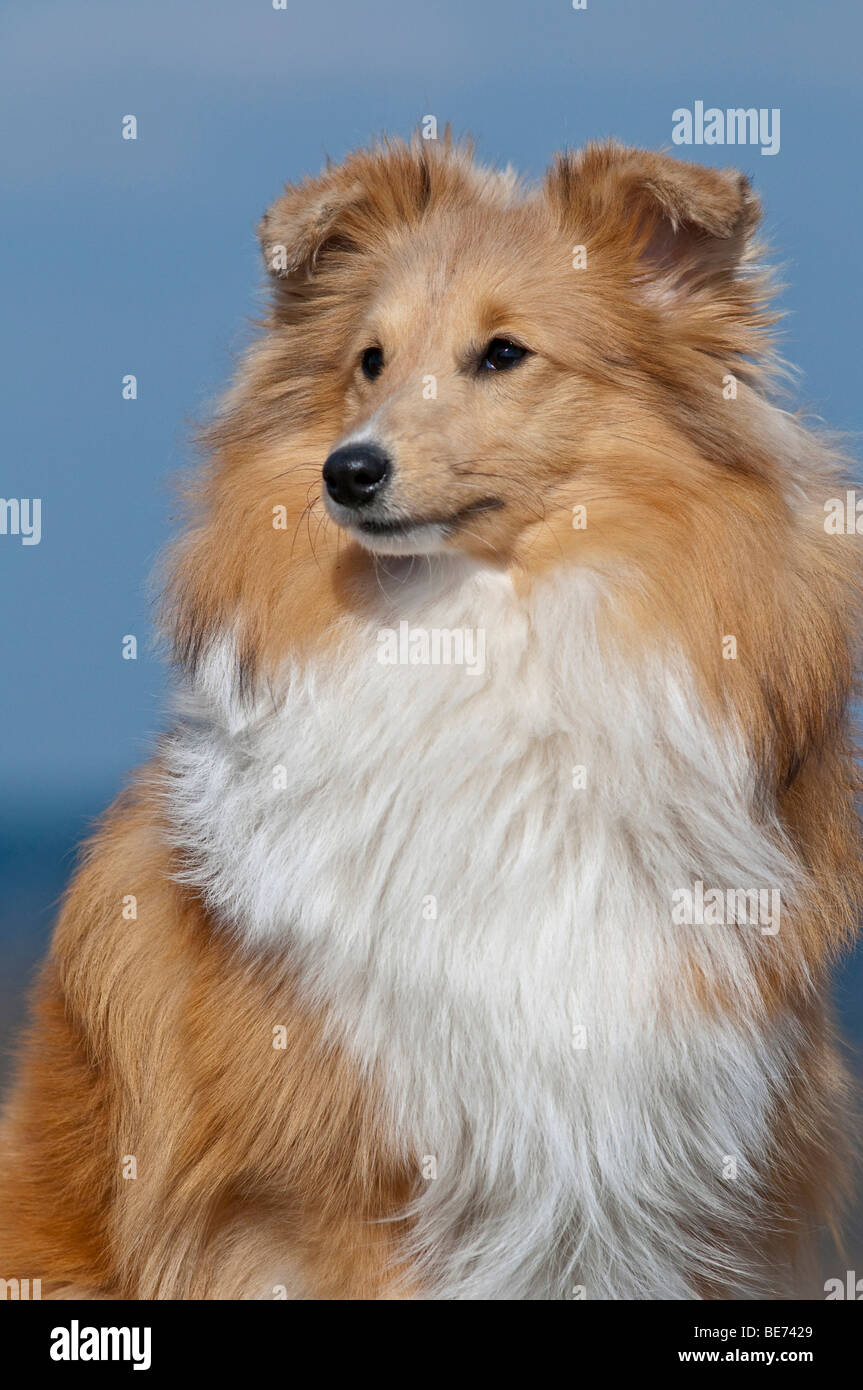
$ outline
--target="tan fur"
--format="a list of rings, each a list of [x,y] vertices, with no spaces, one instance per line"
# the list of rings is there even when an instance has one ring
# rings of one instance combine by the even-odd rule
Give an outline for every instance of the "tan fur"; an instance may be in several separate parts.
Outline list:
[[[509,572],[522,592],[560,564],[639,576],[615,625],[636,651],[677,638],[718,724],[731,718],[750,746],[765,812],[774,808],[817,888],[758,966],[765,1013],[789,1007],[808,1017],[859,917],[861,876],[848,705],[859,626],[858,541],[824,535],[822,503],[841,486],[842,464],[814,442],[796,469],[810,500],[802,509],[785,492],[783,441],[764,432],[760,395],[771,387],[765,281],[754,269],[757,203],[743,178],[609,145],[558,158],[541,192],[517,199],[509,182],[478,171],[465,150],[391,144],[286,191],[260,226],[268,265],[286,248],[267,326],[207,438],[213,466],[193,487],[194,517],[169,566],[168,609],[179,664],[194,672],[218,631],[236,631],[242,692],[275,673],[288,652],[318,651],[338,641],[338,619],[375,606],[375,560],[331,522],[321,503],[320,468],[332,445],[375,413],[381,437],[399,461],[398,504],[408,516],[475,508],[448,543]],[[387,1297],[410,1291],[394,1261],[412,1156],[399,1152],[382,1116],[373,1078],[358,1075],[316,1015],[300,1004],[288,964],[243,958],[190,892],[173,884],[157,794],[159,763],[111,813],[73,884],[38,991],[32,1031],[5,1126],[2,1269],[113,1297],[254,1297],[287,1279],[302,1297]],[[795,1242],[795,1213],[825,1211],[845,1181],[827,1099],[845,1086],[821,1004],[811,1033],[824,1039],[799,1079],[793,1113],[776,1114],[777,1149],[764,1157],[788,1221],[776,1242]],[[469,364],[491,336],[515,336],[535,353],[518,370],[478,388]],[[707,1012],[735,1007],[716,983],[696,976],[669,986],[692,988]],[[364,382],[357,361],[372,342],[385,346],[386,380]],[[138,895],[138,922],[121,918],[122,898]],[[727,372],[742,384],[736,402],[722,399]],[[588,529],[572,529],[573,506],[588,507]],[[572,269],[573,245],[587,246],[587,270]],[[138,1179],[121,1178],[125,1154],[137,1156]],[[436,376],[437,400],[422,401],[422,378]],[[739,659],[723,660],[722,640],[736,635]],[[288,1027],[287,1050],[272,1048],[273,1027]]]
[[[385,1296],[397,1286],[391,1248],[398,1228],[386,1223],[406,1197],[404,1166],[389,1148],[372,1093],[323,1032],[321,1020],[298,1004],[289,971],[275,963],[243,961],[216,931],[197,902],[170,882],[172,866],[161,837],[159,808],[151,793],[124,797],[92,844],[58,925],[51,957],[44,969],[22,1073],[5,1122],[2,1245],[4,1267],[39,1270],[46,1294],[77,1284],[102,1295],[141,1298],[215,1298],[276,1297],[275,1288],[294,1276],[308,1296],[361,1298]],[[132,892],[138,898],[138,921],[123,920],[123,898]],[[273,1048],[274,1027],[287,1028],[285,1049]],[[137,1178],[122,1177],[127,1155],[137,1159]]]

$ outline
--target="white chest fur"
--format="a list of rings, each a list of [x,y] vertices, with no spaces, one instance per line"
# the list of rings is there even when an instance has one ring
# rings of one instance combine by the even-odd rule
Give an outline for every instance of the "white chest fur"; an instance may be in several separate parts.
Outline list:
[[[793,1028],[760,1026],[750,986],[752,953],[769,948],[757,928],[675,926],[672,894],[693,884],[790,890],[794,871],[751,815],[749,766],[738,742],[711,734],[684,668],[670,655],[633,669],[597,636],[600,588],[584,573],[552,580],[530,603],[517,599],[507,578],[453,567],[392,583],[382,574],[381,619],[346,623],[341,653],[286,672],[283,687],[249,712],[232,702],[230,643],[213,654],[167,756],[178,778],[171,808],[177,832],[213,905],[249,947],[283,940],[299,962],[310,993],[329,1008],[346,1046],[382,1077],[395,1131],[418,1162],[417,1251],[433,1296],[480,1298],[693,1297],[697,1274],[718,1274],[716,1251],[697,1235],[712,1222],[746,1228],[761,1201],[752,1163],[766,1141],[771,1094],[783,1088],[793,1054]],[[385,664],[382,630],[409,623],[414,654],[416,629],[467,629],[466,665]],[[707,1017],[690,987],[692,964],[739,996],[735,1017]],[[754,1288],[759,1271],[738,1267],[729,1253],[729,1286]]]

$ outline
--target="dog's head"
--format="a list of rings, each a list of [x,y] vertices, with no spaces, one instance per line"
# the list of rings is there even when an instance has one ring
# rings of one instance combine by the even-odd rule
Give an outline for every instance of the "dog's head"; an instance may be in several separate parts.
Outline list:
[[[759,210],[744,178],[609,144],[557,158],[539,192],[523,192],[512,177],[480,170],[465,150],[423,141],[363,153],[285,192],[265,217],[259,232],[274,286],[273,337],[285,377],[302,377],[319,418],[332,421],[321,487],[330,518],[371,551],[413,554],[459,547],[491,562],[508,563],[520,546],[593,504],[598,531],[610,506],[625,534],[627,508],[635,525],[650,485],[674,484],[673,456],[681,454],[681,438],[704,461],[721,451],[722,466],[754,463],[729,426],[722,385],[729,374],[747,375],[746,361],[761,347],[756,285],[749,274],[750,236]]]
[[[441,588],[435,615],[467,579],[470,592],[491,590],[524,607],[530,626],[565,604],[557,567],[595,600],[590,629],[629,663],[691,674],[710,714],[725,731],[733,720],[758,769],[754,793],[768,810],[783,796],[806,810],[823,801],[827,840],[851,811],[814,793],[813,777],[842,724],[861,604],[857,536],[825,535],[823,502],[844,495],[844,466],[802,424],[775,408],[762,385],[770,322],[752,240],[759,208],[743,177],[609,144],[558,157],[538,190],[478,168],[468,153],[447,142],[386,143],[285,191],[261,223],[261,238],[271,286],[271,311],[209,433],[211,463],[192,492],[198,509],[170,567],[167,613],[179,662],[229,711],[278,707],[279,682],[292,679],[298,662],[332,659],[351,633],[373,633],[408,600],[423,604],[426,577]],[[511,584],[475,584],[477,564],[503,567]],[[554,677],[563,691],[579,674],[570,661]],[[412,557],[380,565],[374,552]],[[439,554],[426,567],[412,562],[422,552]]]

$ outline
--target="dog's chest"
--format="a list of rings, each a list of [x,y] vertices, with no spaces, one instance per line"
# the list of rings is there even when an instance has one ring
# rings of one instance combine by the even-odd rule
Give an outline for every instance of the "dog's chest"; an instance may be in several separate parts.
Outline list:
[[[498,1214],[461,1241],[475,1264],[440,1273],[441,1287],[495,1297],[495,1275],[477,1275],[485,1245],[509,1241],[507,1288],[548,1294],[579,1275],[558,1248],[576,1199],[590,1208],[604,1152],[604,1184],[626,1183],[626,1163],[646,1162],[649,1147],[681,1145],[669,1087],[700,1100],[696,1127],[709,1146],[708,1165],[758,1140],[774,1060],[748,1054],[733,1029],[706,1026],[685,983],[692,961],[731,980],[747,971],[746,952],[736,935],[706,942],[672,922],[673,893],[697,879],[723,883],[785,870],[751,823],[734,745],[715,746],[685,684],[658,665],[631,673],[602,650],[595,631],[596,595],[588,584],[549,594],[543,606],[519,607],[504,581],[473,581],[463,591],[396,606],[388,624],[353,626],[337,658],[293,672],[281,704],[232,730],[211,716],[181,731],[170,756],[180,779],[172,811],[180,834],[213,901],[250,946],[284,939],[317,997],[326,999],[346,1045],[383,1078],[394,1128],[420,1167],[419,1238],[439,1252],[464,1212],[491,1207]],[[519,1203],[536,1234],[511,1225]]]

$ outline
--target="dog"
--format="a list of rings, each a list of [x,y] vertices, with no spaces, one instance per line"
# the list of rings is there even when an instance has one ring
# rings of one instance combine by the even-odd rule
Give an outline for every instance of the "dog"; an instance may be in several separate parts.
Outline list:
[[[446,140],[385,141],[286,189],[259,226],[270,289],[269,315],[205,435],[209,461],[191,482],[188,527],[166,560],[165,623],[179,675],[176,714],[151,763],[136,775],[87,846],[59,918],[3,1124],[0,1265],[42,1279],[43,1296],[152,1299],[698,1299],[799,1297],[824,1230],[838,1225],[849,1182],[849,1091],[828,1003],[832,968],[860,919],[861,871],[851,697],[861,623],[858,539],[825,524],[825,507],[848,486],[841,453],[781,405],[757,198],[744,177],[605,142],[558,155],[538,188],[478,164],[469,146]]]

